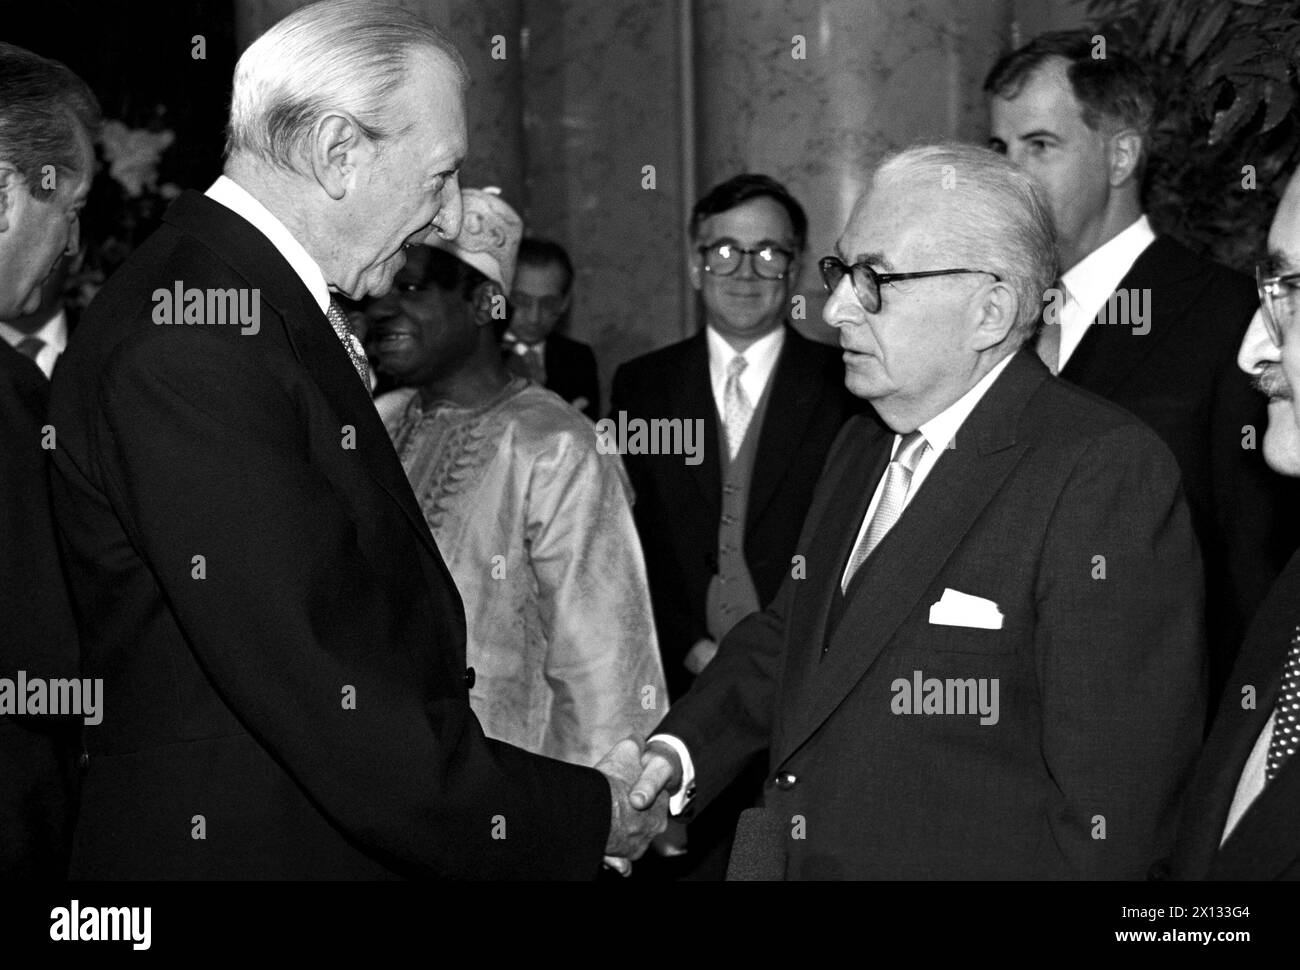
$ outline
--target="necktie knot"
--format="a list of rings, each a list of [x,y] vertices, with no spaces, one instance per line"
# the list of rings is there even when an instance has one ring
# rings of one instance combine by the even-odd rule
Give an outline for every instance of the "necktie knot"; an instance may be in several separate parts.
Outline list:
[[[747,367],[747,361],[743,356],[738,354],[732,358],[728,365],[727,374],[728,380],[737,380]]]
[[[928,447],[928,443],[920,430],[915,430],[903,436],[903,437],[893,461],[904,467],[909,474],[914,472]]]
[[[39,338],[32,336],[28,336],[20,340],[16,346],[17,351],[30,359],[34,361],[45,346],[45,341]]]

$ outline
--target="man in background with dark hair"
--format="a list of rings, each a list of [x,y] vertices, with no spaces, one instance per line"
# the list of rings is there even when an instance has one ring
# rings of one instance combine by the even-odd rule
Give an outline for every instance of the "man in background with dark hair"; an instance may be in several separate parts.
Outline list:
[[[77,633],[61,569],[50,508],[46,449],[57,441],[47,429],[49,375],[66,339],[66,327],[45,328],[45,318],[34,313],[42,304],[43,284],[52,278],[62,255],[79,249],[78,214],[87,197],[94,170],[93,134],[99,120],[98,103],[86,85],[63,65],[0,42],[0,322],[0,422],[0,677],[15,678],[21,670],[32,680],[79,677]],[[0,714],[0,878],[63,878],[67,872],[69,832],[75,811],[75,746],[78,724],[38,714],[20,718]]]
[[[600,392],[595,356],[589,346],[558,332],[565,323],[572,304],[574,270],[568,254],[558,243],[546,239],[525,238],[520,245],[515,278],[510,297],[512,312],[502,345],[510,371],[553,391],[594,420],[599,414]]]
[[[1155,97],[1143,67],[1089,32],[1051,32],[1004,56],[989,73],[983,89],[991,95],[992,146],[1034,177],[1045,191],[1061,242],[1063,291],[1050,292],[1036,349],[1054,373],[1131,411],[1156,431],[1173,450],[1182,472],[1206,566],[1211,705],[1217,699],[1246,625],[1297,539],[1296,521],[1283,515],[1282,484],[1266,469],[1255,442],[1265,426],[1264,404],[1235,365],[1236,348],[1259,301],[1248,278],[1198,256],[1171,237],[1157,234],[1143,211],[1141,182],[1150,147]]]
[[[679,455],[626,454],[625,459],[635,492],[635,514],[647,560],[660,645],[671,696],[680,697],[712,659],[723,636],[745,616],[768,605],[795,564],[796,544],[825,457],[839,428],[856,406],[845,385],[840,350],[804,338],[787,322],[807,235],[806,213],[782,184],[764,175],[742,173],[716,186],[695,204],[689,229],[693,247],[688,274],[702,301],[706,328],[695,336],[624,364],[614,375],[611,418],[700,420],[704,429],[703,461],[690,465]],[[698,874],[721,876],[736,815],[758,791],[758,778],[741,781],[736,792],[691,827],[691,856],[710,856]]]

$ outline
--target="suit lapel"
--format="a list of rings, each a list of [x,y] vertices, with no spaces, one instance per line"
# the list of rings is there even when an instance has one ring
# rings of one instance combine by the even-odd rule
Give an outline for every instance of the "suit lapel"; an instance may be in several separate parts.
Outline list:
[[[1202,757],[1212,783],[1204,797],[1202,844],[1199,849],[1213,859],[1214,878],[1265,879],[1300,858],[1300,828],[1295,819],[1296,806],[1300,804],[1300,759],[1293,757],[1273,781],[1267,784],[1238,823],[1229,839],[1219,849],[1219,842],[1244,766],[1261,732],[1276,704],[1284,662],[1300,616],[1297,604],[1300,591],[1300,553],[1296,554],[1277,580],[1255,626],[1250,631],[1238,665],[1230,681],[1230,691],[1249,684],[1258,687],[1255,710],[1240,711],[1241,694],[1226,693],[1217,719],[1222,728],[1211,735]]]
[[[993,499],[1024,453],[1024,445],[1016,445],[1015,436],[1020,415],[1037,386],[1049,376],[1046,369],[1030,351],[1018,353],[960,428],[953,448],[944,452],[899,519],[864,564],[849,589],[843,615],[824,660],[820,657],[821,641],[801,642],[807,668],[801,691],[787,694],[792,706],[789,717],[791,729],[776,754],[778,763],[794,752],[820,727],[858,683],[912,612],[980,513]]]
[[[1151,297],[1140,296],[1144,306],[1150,306],[1150,331],[1139,336],[1130,325],[1107,322],[1107,308],[1103,307],[1060,373],[1062,378],[1103,396],[1111,396],[1137,368],[1176,332],[1177,324],[1188,312],[1193,289],[1185,284],[1194,273],[1189,261],[1181,257],[1187,251],[1171,239],[1160,235],[1143,251],[1115,289],[1140,293],[1147,291]]]
[[[197,238],[259,291],[262,299],[280,316],[295,354],[344,424],[352,424],[356,430],[355,442],[359,461],[373,480],[397,503],[446,574],[446,569],[369,394],[323,312],[297,274],[270,241],[237,214],[197,192],[187,191],[170,207],[163,219]]]
[[[683,465],[694,485],[707,520],[716,524],[721,514],[721,473],[719,449],[719,424],[713,397],[709,369],[706,333],[702,329],[684,349],[685,358],[680,379],[675,381],[671,389],[670,415],[687,419],[702,418],[704,431],[702,460],[696,465]]]
[[[746,536],[750,532],[771,501],[778,485],[786,473],[802,441],[803,433],[826,390],[821,381],[820,364],[802,336],[786,325],[785,341],[773,375],[766,415],[760,434],[746,513]]]

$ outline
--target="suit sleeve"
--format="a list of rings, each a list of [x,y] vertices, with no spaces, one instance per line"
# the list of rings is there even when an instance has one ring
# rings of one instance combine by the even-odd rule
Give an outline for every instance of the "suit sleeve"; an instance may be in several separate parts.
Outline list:
[[[1174,459],[1147,430],[1129,425],[1102,436],[1081,456],[1060,496],[1049,527],[1035,593],[1038,610],[1035,643],[1043,722],[1042,755],[1051,780],[1044,838],[1058,878],[1142,878],[1173,841],[1177,801],[1202,737],[1205,683],[1205,647],[1200,557]]]
[[[558,879],[596,876],[609,826],[610,794],[603,776],[590,769],[564,765],[485,739],[461,684],[420,664],[410,637],[429,634],[406,623],[404,598],[424,579],[412,576],[409,590],[382,588],[358,541],[356,514],[313,461],[313,444],[294,412],[302,405],[262,364],[226,339],[212,337],[176,355],[173,342],[154,338],[133,341],[117,354],[100,387],[101,423],[95,447],[107,491],[139,553],[150,565],[196,659],[229,708],[342,832],[379,858],[410,874],[465,878],[508,878],[527,871]],[[350,709],[339,701],[346,686],[356,701]]]
[[[624,460],[633,492],[633,515],[642,544],[651,590],[659,645],[670,683],[685,676],[680,668],[689,649],[700,639],[708,637],[707,629],[684,604],[689,602],[675,557],[666,539],[660,497],[654,493],[648,456],[628,454]],[[629,419],[643,416],[645,393],[626,367],[616,370],[612,388],[610,419],[617,425],[620,412],[626,412]]]
[[[581,344],[578,358],[582,395],[587,398],[587,406],[583,409],[585,414],[593,421],[598,420],[601,397],[596,358],[591,348]]]

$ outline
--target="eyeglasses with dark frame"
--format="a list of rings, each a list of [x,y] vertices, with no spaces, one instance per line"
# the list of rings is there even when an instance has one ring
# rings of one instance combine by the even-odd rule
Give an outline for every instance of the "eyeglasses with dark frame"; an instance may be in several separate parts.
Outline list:
[[[960,268],[903,273],[878,273],[867,262],[860,262],[849,265],[835,255],[819,259],[818,266],[828,293],[833,293],[846,274],[850,275],[855,295],[865,311],[872,314],[878,313],[882,305],[881,285],[893,282],[952,275],[971,274],[986,274],[992,276],[995,281],[1002,282],[1002,277],[992,271]]]
[[[764,244],[752,249],[742,248],[734,239],[724,238],[713,243],[696,247],[702,257],[705,272],[718,276],[729,276],[738,271],[746,256],[751,257],[754,274],[760,278],[770,280],[782,280],[789,270],[795,255],[793,251],[772,243]]]
[[[1300,273],[1292,273],[1281,275],[1265,276],[1265,264],[1257,264],[1256,269],[1257,288],[1263,313],[1265,328],[1275,347],[1282,348],[1284,330],[1292,323],[1294,316],[1294,291],[1300,287]]]

